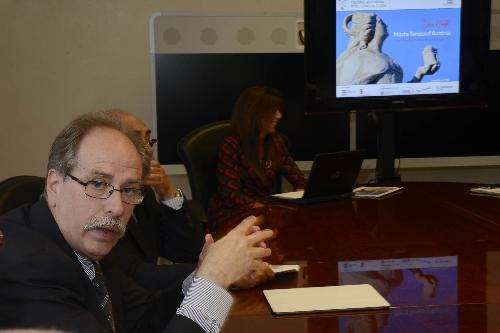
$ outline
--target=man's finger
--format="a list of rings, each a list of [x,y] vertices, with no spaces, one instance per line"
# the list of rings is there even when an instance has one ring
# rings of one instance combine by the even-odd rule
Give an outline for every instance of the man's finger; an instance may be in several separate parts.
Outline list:
[[[254,216],[250,216],[246,218],[236,226],[233,230],[235,232],[241,232],[244,234],[248,234],[252,227],[257,222],[257,218]]]
[[[209,246],[213,244],[214,242],[214,240],[211,234],[206,234],[204,244],[202,249],[202,253],[205,253]]]
[[[254,225],[254,226],[251,227],[251,233],[257,232],[257,231],[261,230],[259,226]]]
[[[205,237],[205,244],[203,245],[210,245],[214,243],[214,240],[212,235],[210,234],[206,234]]]
[[[160,185],[162,184],[162,182],[158,180],[146,180],[144,183],[144,184],[149,186]]]
[[[266,267],[267,266],[269,266],[269,271],[273,274],[272,270],[270,267],[270,265],[260,259],[254,259],[251,264],[250,267],[251,267],[251,271],[258,272],[267,272],[268,275],[269,273]],[[262,266],[265,264],[266,266]]]
[[[255,247],[250,249],[250,256],[255,259],[258,259],[266,257],[270,255],[271,255],[272,252],[270,248],[267,248]],[[254,260],[252,265],[257,265],[257,260]],[[252,266],[252,269],[257,269],[254,267],[259,267],[257,266]]]
[[[252,244],[258,244],[272,238],[274,234],[273,230],[267,229],[265,229],[251,234],[247,236],[248,241]]]
[[[261,215],[256,217],[257,220],[255,224],[253,224],[257,226],[261,224],[265,221],[265,220],[264,216]]]

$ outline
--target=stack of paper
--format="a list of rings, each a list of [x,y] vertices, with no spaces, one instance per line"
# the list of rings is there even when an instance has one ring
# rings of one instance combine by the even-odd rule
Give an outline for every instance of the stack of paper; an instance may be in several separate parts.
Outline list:
[[[297,190],[299,191],[286,192],[277,194],[273,194],[272,197],[290,199],[299,199],[303,197],[304,191],[305,190]]]
[[[402,189],[402,187],[372,187],[362,186],[364,187],[359,187],[353,190],[354,197],[361,198],[377,198],[385,196],[391,193],[393,193]]]
[[[286,264],[281,265],[271,265],[271,268],[274,273],[277,274],[281,273],[298,272],[300,271],[300,265],[292,264]]]
[[[495,196],[500,196],[500,187],[496,187],[490,186],[491,187],[485,186],[482,186],[480,187],[471,188],[470,190],[471,192],[476,193]]]
[[[338,310],[367,309],[383,308],[391,306],[370,284],[362,284],[360,285],[351,285],[320,287],[298,288],[286,289],[264,290],[264,294],[274,313],[279,314],[287,314],[301,312],[312,312]]]

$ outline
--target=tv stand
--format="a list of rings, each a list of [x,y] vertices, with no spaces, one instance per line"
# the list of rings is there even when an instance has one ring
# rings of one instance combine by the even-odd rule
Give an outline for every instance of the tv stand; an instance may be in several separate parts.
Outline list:
[[[389,182],[401,182],[401,176],[395,172],[394,164],[395,156],[395,116],[393,111],[382,111],[380,112],[372,112],[371,115],[376,122],[377,130],[377,158],[375,175],[377,184],[381,184]]]

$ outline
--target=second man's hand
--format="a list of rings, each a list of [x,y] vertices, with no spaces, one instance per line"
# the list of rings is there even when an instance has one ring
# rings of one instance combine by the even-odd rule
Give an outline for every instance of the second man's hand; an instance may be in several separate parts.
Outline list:
[[[171,199],[175,196],[176,190],[172,185],[166,174],[159,161],[155,160],[151,160],[150,165],[150,172],[148,177],[145,182],[145,184],[152,187],[162,201]]]

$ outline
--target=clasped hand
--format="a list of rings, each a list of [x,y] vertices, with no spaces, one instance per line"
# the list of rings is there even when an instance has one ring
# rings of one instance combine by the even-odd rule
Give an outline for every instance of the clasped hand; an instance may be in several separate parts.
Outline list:
[[[272,250],[267,247],[265,241],[273,237],[273,231],[268,229],[262,230],[257,226],[261,219],[251,216],[244,220],[236,227],[221,239],[215,242],[210,234],[205,236],[205,243],[201,253],[196,275],[203,278],[209,279],[221,287],[226,289],[234,283],[244,278],[250,277],[257,272],[262,271],[264,264],[269,269],[268,265],[261,260],[270,255]],[[268,280],[273,274],[265,270],[265,276]],[[262,275],[258,277],[262,280]]]

